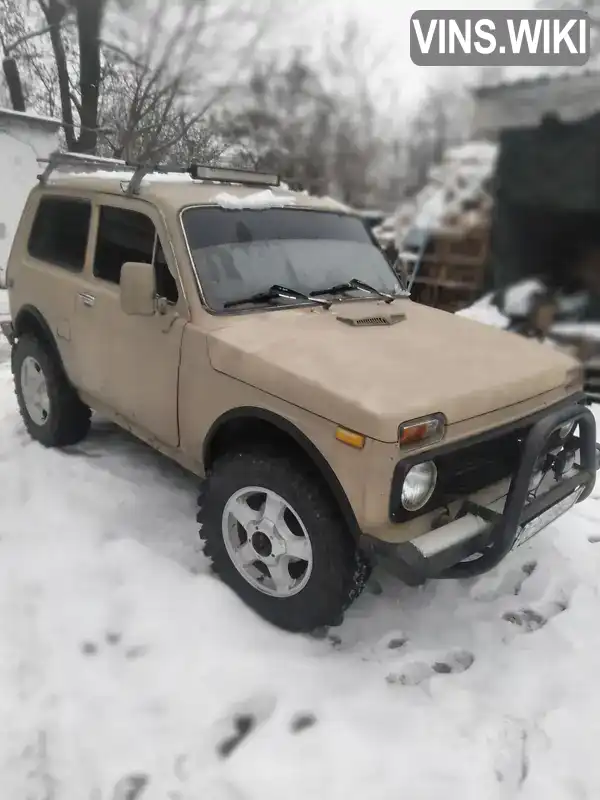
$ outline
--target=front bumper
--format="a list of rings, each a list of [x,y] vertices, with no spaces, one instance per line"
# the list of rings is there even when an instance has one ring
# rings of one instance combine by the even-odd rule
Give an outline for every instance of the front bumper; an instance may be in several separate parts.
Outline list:
[[[596,443],[596,424],[592,412],[583,404],[573,402],[541,417],[531,427],[523,444],[518,467],[510,479],[507,488],[496,499],[484,506],[465,500],[453,520],[408,542],[397,544],[379,541],[369,537],[363,537],[362,543],[365,550],[410,585],[418,585],[431,578],[459,578],[481,574],[493,568],[514,548],[522,544],[567,511],[572,506],[588,497],[594,487],[599,466],[599,449]],[[577,436],[572,435],[569,443],[576,456],[574,464],[558,477],[549,465],[555,451],[552,447],[557,430],[569,421],[578,424]]]

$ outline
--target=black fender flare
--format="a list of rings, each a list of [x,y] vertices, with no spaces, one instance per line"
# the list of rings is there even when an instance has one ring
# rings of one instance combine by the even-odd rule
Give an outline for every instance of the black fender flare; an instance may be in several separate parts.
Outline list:
[[[337,476],[321,452],[299,428],[287,419],[271,411],[258,407],[246,406],[232,409],[224,413],[213,422],[206,435],[203,446],[202,458],[205,467],[210,460],[210,449],[219,431],[229,422],[236,420],[257,420],[268,423],[293,440],[314,466],[333,496],[353,537],[358,541],[361,533],[356,517],[346,494]]]
[[[64,373],[64,367],[59,349],[54,335],[48,323],[42,313],[34,306],[29,304],[21,307],[18,312],[13,324],[16,340],[26,332],[28,327],[26,321],[28,317],[34,320],[33,330],[40,335],[51,350],[52,354],[56,359]]]

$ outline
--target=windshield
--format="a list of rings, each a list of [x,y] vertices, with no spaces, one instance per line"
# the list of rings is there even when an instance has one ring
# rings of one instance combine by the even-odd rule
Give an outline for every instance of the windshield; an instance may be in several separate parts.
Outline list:
[[[224,310],[226,304],[267,290],[274,285],[283,285],[306,295],[357,278],[386,293],[397,294],[403,291],[398,279],[382,252],[374,245],[361,220],[355,217],[331,212],[275,208],[256,210],[232,210],[210,207],[192,207],[183,211],[182,218],[184,230],[206,301],[214,310]],[[297,298],[274,298],[273,304],[296,305],[307,301]],[[348,290],[346,297],[368,297],[369,293],[357,288]]]

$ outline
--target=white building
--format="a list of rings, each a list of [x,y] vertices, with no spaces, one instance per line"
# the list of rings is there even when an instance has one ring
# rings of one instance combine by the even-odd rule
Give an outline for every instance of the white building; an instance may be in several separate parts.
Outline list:
[[[4,283],[4,277],[12,240],[25,202],[30,190],[35,184],[37,176],[43,166],[38,163],[38,159],[46,158],[59,147],[59,133],[61,123],[57,120],[0,108],[0,174],[1,178],[0,197],[0,288]]]

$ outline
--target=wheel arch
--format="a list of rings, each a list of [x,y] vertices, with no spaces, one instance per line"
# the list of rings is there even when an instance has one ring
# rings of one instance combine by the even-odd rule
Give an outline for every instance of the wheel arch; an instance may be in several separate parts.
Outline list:
[[[53,354],[58,358],[59,362],[62,367],[62,359],[54,336],[49,325],[41,312],[35,306],[27,304],[20,308],[13,323],[15,333],[17,338],[25,334],[30,333],[36,335],[46,344],[51,348]]]
[[[204,468],[209,471],[216,458],[234,441],[257,442],[266,442],[289,445],[309,462],[323,481],[337,505],[353,537],[357,540],[361,534],[357,520],[349,500],[337,476],[322,453],[302,431],[290,421],[271,411],[257,407],[247,406],[229,410],[214,421],[205,437],[202,455]]]

